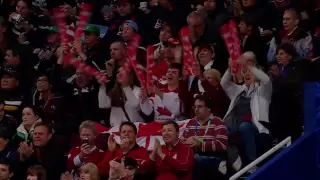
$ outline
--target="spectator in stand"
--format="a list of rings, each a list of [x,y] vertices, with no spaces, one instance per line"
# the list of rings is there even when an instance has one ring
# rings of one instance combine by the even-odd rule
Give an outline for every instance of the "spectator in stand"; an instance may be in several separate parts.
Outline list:
[[[9,68],[11,69],[6,68],[2,73],[1,80],[0,99],[4,100],[5,104],[4,109],[6,114],[10,115],[11,116],[16,119],[19,119],[21,116],[21,108],[24,102],[24,98],[21,94],[19,87],[19,77],[17,73],[14,69]]]
[[[120,141],[121,139],[120,145],[117,145],[113,134],[110,135],[108,141],[108,150],[105,154],[102,161],[98,164],[100,175],[107,175],[109,171],[110,165],[109,163],[116,158],[119,159],[130,157],[135,159],[138,162],[139,166],[139,173],[143,174],[148,172],[150,165],[149,156],[147,151],[144,147],[140,147],[137,143],[136,141],[137,135],[137,129],[135,125],[131,122],[124,122],[120,125],[119,129],[120,133]]]
[[[100,86],[99,95],[98,93],[99,99],[99,108],[111,108],[110,123],[111,127],[118,127],[121,123],[126,121],[135,122],[144,122],[144,120],[141,116],[141,112],[139,104],[139,100],[141,92],[140,86],[139,88],[134,81],[136,79],[133,70],[127,73],[124,68],[120,68],[119,71],[116,85],[114,87],[110,92],[106,92],[106,88],[104,85]]]
[[[123,25],[122,27],[121,36],[125,43],[126,42],[128,44],[132,41],[134,37],[138,35],[138,36],[142,37],[137,33],[139,32],[139,28],[136,22],[135,22],[131,20],[126,20]],[[146,49],[143,47],[139,46],[137,50],[136,54],[136,58],[138,63],[145,67],[146,65]],[[141,40],[140,38],[140,42],[138,42],[140,46]]]
[[[54,180],[59,179],[61,173],[65,170],[65,166],[66,162],[64,153],[62,148],[56,148],[61,144],[54,144],[56,143],[53,139],[53,131],[49,125],[43,122],[39,122],[34,126],[33,142],[29,145],[25,143],[22,143],[19,149],[21,165],[21,169],[24,174],[29,166],[36,165],[42,165],[46,171],[47,175],[47,180]]]
[[[179,84],[182,77],[182,65],[178,63],[171,63],[167,72],[166,76],[167,82],[167,86],[162,90],[155,86],[150,88],[149,93],[153,96],[148,99],[147,93],[143,88],[141,95],[140,106],[141,110],[144,114],[149,115],[154,111],[155,113],[155,121],[160,122],[171,120],[178,121],[183,119],[182,114],[184,112],[183,103],[179,96],[179,93],[183,93],[183,90],[179,88]]]
[[[276,38],[271,39],[268,55],[268,61],[270,62],[274,60],[275,59],[277,46],[278,45],[286,42],[294,45],[296,49],[299,58],[309,58],[309,59],[313,58],[313,48],[312,39],[311,35],[304,31],[302,27],[299,26],[300,16],[295,9],[288,9],[284,12],[283,19],[283,27],[285,28],[280,31],[280,37],[276,39]]]
[[[71,150],[68,155],[68,165],[67,165],[69,169],[77,169],[84,164],[88,163],[99,164],[102,159],[100,158],[104,156],[104,152],[96,146],[97,129],[96,128],[95,124],[91,121],[83,121],[79,128],[80,137],[81,141],[81,145],[76,147],[72,149]],[[81,177],[81,172],[80,175]]]
[[[91,64],[97,68],[98,69],[104,68],[104,62],[106,58],[104,47],[100,41],[100,31],[99,27],[92,25],[88,25],[85,29],[84,31],[85,35],[85,42],[84,47],[81,42],[76,42],[74,47],[75,47],[76,52],[82,61],[84,61],[89,64]]]
[[[101,110],[98,106],[98,99],[99,85],[93,77],[86,72],[81,68],[76,69],[76,74],[71,78],[66,80],[62,73],[65,73],[63,66],[64,64],[64,59],[63,51],[60,51],[59,59],[58,59],[53,71],[52,77],[54,78],[54,82],[56,91],[61,93],[68,97],[67,105],[68,109],[68,113],[72,114],[69,125],[73,125],[72,131],[77,132],[80,124],[84,121],[89,119],[98,122],[104,123],[104,119],[102,119],[101,114]]]
[[[159,88],[161,88],[166,85],[167,81],[166,80],[166,75],[168,68],[171,63],[181,63],[182,61],[182,46],[179,41],[179,40],[172,38],[170,38],[167,42],[163,42],[161,46],[159,46],[159,48],[155,50],[155,56],[154,54],[155,60],[155,64],[152,69],[153,75],[154,75],[153,79],[155,79],[156,83]]]
[[[24,107],[22,113],[22,122],[17,128],[15,136],[13,137],[13,141],[17,147],[21,147],[21,143],[25,143],[29,145],[30,145],[33,139],[34,130],[35,124],[42,121],[40,115],[40,111],[34,107],[30,106],[26,106],[28,107]]]
[[[41,166],[40,165],[37,165],[33,166],[29,168],[28,168],[27,172],[27,176],[26,180],[47,180],[46,173],[45,169]]]
[[[232,82],[232,76],[229,68],[225,73],[221,81],[221,85],[231,100],[229,108],[224,119],[224,121],[230,132],[239,132],[244,144],[246,157],[249,163],[250,162],[254,161],[258,155],[257,149],[259,146],[258,142],[262,144],[266,143],[267,134],[269,134],[269,130],[267,129],[269,121],[268,117],[269,107],[271,99],[272,89],[272,83],[270,78],[263,71],[256,67],[251,65],[244,57],[240,57],[237,63],[243,64],[244,67],[241,72],[244,78],[244,85],[238,85]]]
[[[5,54],[9,44],[13,42],[10,41],[12,41],[9,37],[7,31],[8,33],[7,29],[8,25],[7,26],[7,21],[2,17],[0,17],[0,62],[1,64],[4,60]],[[0,10],[1,12],[2,14],[2,10]]]
[[[149,38],[147,44],[153,44],[157,42],[158,41],[158,37],[161,30],[161,29],[165,23],[174,24],[176,28],[180,29],[181,27],[186,25],[186,19],[187,15],[191,12],[191,7],[189,2],[182,1],[176,0],[155,0],[150,2],[150,10],[152,11],[143,17],[147,17],[148,25],[148,30],[149,36],[146,36]]]
[[[198,86],[200,90],[193,90],[191,89],[188,93],[188,97],[194,97],[200,94],[204,95],[211,98],[215,105],[213,107],[213,112],[214,116],[216,116],[220,118],[223,118],[229,106],[230,101],[228,97],[222,88],[220,84],[221,76],[220,72],[215,69],[209,69],[207,70],[202,74],[200,69],[196,66],[197,67],[193,67],[193,73],[195,76],[195,78],[199,79],[199,83]],[[189,99],[185,99],[186,113],[189,113],[187,117],[194,117],[194,111],[192,108],[194,104],[195,100],[194,98],[187,98]],[[185,85],[187,83],[181,83],[181,85]],[[181,87],[186,89],[188,88],[186,87]]]
[[[207,12],[208,16],[207,18],[208,18],[213,21],[215,27],[218,28],[222,25],[227,17],[226,16],[226,11],[224,5],[224,1],[218,0],[205,0],[203,3],[203,7],[206,12]]]
[[[302,112],[302,78],[303,76],[300,69],[293,60],[296,58],[297,53],[295,49],[291,44],[286,43],[279,46],[277,50],[277,65],[272,65],[269,72],[272,79],[273,85],[273,90],[272,99],[270,107],[270,114],[273,130],[273,135],[280,141],[284,139],[290,135],[294,140],[300,137],[302,133],[303,119]],[[283,131],[284,128],[287,131]]]
[[[166,145],[161,146],[160,142],[157,138],[155,141],[154,148],[150,155],[151,160],[157,168],[156,180],[192,180],[192,170],[194,163],[194,155],[192,149],[186,145],[180,142],[179,137],[179,126],[176,122],[172,121],[167,121],[169,122],[163,124],[162,131],[162,137]]]
[[[94,163],[89,163],[91,162],[84,164],[80,167],[80,175],[79,179],[84,180],[100,180],[99,171],[97,167]],[[73,178],[71,174],[68,171],[64,173],[61,176],[60,180],[73,180]]]
[[[11,142],[11,138],[12,138],[11,134],[9,134],[6,128],[2,127],[0,127],[0,160],[8,159],[11,162],[15,162],[15,163],[19,162],[19,160],[20,156],[18,152],[15,151],[17,150],[13,148]]]
[[[3,69],[8,69],[6,68],[13,69],[19,74],[23,74],[24,76],[24,78],[20,79],[19,87],[22,89],[27,89],[31,88],[34,79],[34,72],[32,69],[32,67],[28,63],[24,61],[23,57],[28,57],[28,55],[24,53],[21,46],[16,46],[12,47],[8,47],[6,51],[5,61],[3,65],[2,66]],[[24,94],[29,94],[30,92],[29,90],[25,90]]]
[[[266,69],[267,65],[267,61],[265,57],[264,45],[261,38],[260,39],[260,34],[259,30],[256,26],[253,21],[253,17],[248,16],[251,14],[244,14],[242,17],[240,22],[238,26],[239,28],[239,32],[241,40],[241,48],[242,52],[252,51],[255,55],[259,61],[258,64]]]
[[[59,31],[57,27],[56,26],[52,26],[46,31],[48,31],[46,41],[46,43],[42,46],[33,50],[33,56],[32,60],[35,60],[35,62],[32,62],[35,70],[43,73],[53,68],[54,63],[57,61],[56,52],[61,43],[60,40]]]
[[[109,89],[113,88],[115,84],[117,79],[117,75],[120,67],[122,67],[126,61],[126,45],[124,41],[122,40],[117,40],[119,41],[114,41],[110,46],[110,53],[111,59],[108,60],[105,64],[107,75],[109,77],[110,81],[106,86],[107,86],[107,89]]]
[[[21,44],[31,44],[35,45],[36,43],[35,39],[36,39],[34,35],[35,35],[34,30],[36,22],[36,18],[33,15],[31,9],[32,3],[31,5],[30,1],[24,0],[18,0],[16,6],[15,12],[13,12],[10,14],[8,22],[9,22],[9,28],[13,34],[13,37],[18,40]]]
[[[168,42],[170,38],[177,39],[178,39],[178,30],[175,26],[175,25],[168,22],[164,22],[161,27],[161,29],[159,35],[158,35],[160,42],[154,45],[153,44],[154,54],[154,59],[159,63],[158,61],[161,61],[165,59],[164,52],[162,48],[163,48],[163,43]]]
[[[66,103],[67,97],[60,92],[55,92],[55,84],[53,84],[51,74],[47,73],[42,73],[44,74],[40,74],[37,80],[36,85],[36,89],[33,94],[32,104],[38,108],[42,109],[43,111],[43,121],[51,123],[54,123],[54,127],[56,135],[57,134],[69,134],[71,128],[70,125],[69,121],[67,121],[65,115],[66,117],[68,107],[67,107]]]
[[[109,25],[108,33],[104,36],[103,40],[108,44],[106,45],[110,44],[118,38],[117,36],[121,34],[122,29],[122,26],[126,20],[130,20],[135,21],[136,18],[134,12],[134,4],[133,0],[118,0],[117,3],[116,14],[117,12],[115,19],[114,17],[113,23],[110,27]]]
[[[216,177],[219,175],[219,171],[224,174],[226,174],[226,169],[220,168],[224,166],[219,163],[226,164],[226,151],[228,143],[228,139],[227,135],[228,133],[227,129],[222,120],[218,117],[214,116],[213,111],[213,102],[208,97],[199,95],[201,96],[197,96],[193,107],[196,115],[196,117],[190,120],[186,125],[186,129],[183,134],[184,143],[194,149],[195,155],[195,164],[193,176],[193,179],[208,179],[204,177]]]
[[[136,160],[132,158],[125,158],[121,159],[121,162],[117,162],[120,160],[119,159],[110,161],[110,165],[109,180],[128,180],[139,179],[137,175],[136,174],[138,171],[139,166]]]
[[[220,57],[216,57],[215,51],[213,45],[211,45],[204,43],[199,43],[194,49],[196,53],[196,57],[201,67],[201,71],[199,75],[202,75],[202,72],[206,70],[212,69],[216,69],[221,73],[225,72],[228,66],[227,62],[224,62],[224,60],[219,58]],[[189,90],[199,92],[204,92],[204,90],[202,86],[201,87],[201,82],[197,76],[191,76],[190,75],[188,85],[189,83]]]
[[[13,178],[14,174],[14,167],[13,165],[9,160],[5,159],[1,159],[0,162],[0,170],[1,168],[0,175],[1,179],[5,180],[9,180]]]
[[[5,112],[5,102],[1,100],[0,101],[0,128],[5,128],[8,134],[7,135],[11,138],[15,134],[16,130],[17,123],[15,119],[11,116],[7,115]]]

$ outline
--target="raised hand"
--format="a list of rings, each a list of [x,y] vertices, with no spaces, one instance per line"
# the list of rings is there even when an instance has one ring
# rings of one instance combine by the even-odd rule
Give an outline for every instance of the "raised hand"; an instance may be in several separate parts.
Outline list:
[[[115,135],[111,134],[108,139],[108,147],[109,151],[114,152],[115,148],[116,150],[116,144],[117,146],[115,139],[114,140],[114,136]]]

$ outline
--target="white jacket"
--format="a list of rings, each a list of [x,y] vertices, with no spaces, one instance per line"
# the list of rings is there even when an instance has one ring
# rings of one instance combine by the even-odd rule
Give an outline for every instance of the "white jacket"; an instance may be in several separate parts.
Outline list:
[[[130,87],[126,87],[122,89],[127,100],[124,105],[124,107],[129,117],[132,122],[144,122],[144,119],[141,117],[140,112],[139,99],[141,91],[139,87],[135,86],[134,86],[132,90]],[[101,85],[99,91],[98,95],[99,103],[99,108],[111,108],[110,123],[111,127],[120,126],[121,123],[128,120],[125,115],[121,107],[111,107],[111,101],[110,97],[106,94],[106,87]]]
[[[183,107],[183,103],[181,101],[179,97],[179,94],[175,92],[165,92],[164,91],[163,96],[162,100],[158,95],[155,95],[144,101],[142,99],[140,102],[140,107],[142,111],[144,114],[149,115],[154,111],[155,117],[155,121],[160,122],[164,122],[170,120],[179,121],[184,119],[182,116],[183,111],[184,111]]]
[[[268,116],[269,112],[269,106],[271,101],[272,89],[272,82],[268,75],[259,69],[255,67],[251,67],[251,72],[256,78],[259,82],[255,83],[253,88],[253,92],[251,94],[251,100],[250,104],[252,116],[252,123],[256,126],[260,133],[269,133],[268,129],[263,126],[259,121],[269,122]],[[238,100],[239,95],[245,90],[245,87],[241,85],[237,85],[232,82],[232,75],[228,69],[223,76],[221,80],[221,85],[224,90],[230,99],[231,101],[229,108],[224,118],[224,122],[228,116],[229,116]]]

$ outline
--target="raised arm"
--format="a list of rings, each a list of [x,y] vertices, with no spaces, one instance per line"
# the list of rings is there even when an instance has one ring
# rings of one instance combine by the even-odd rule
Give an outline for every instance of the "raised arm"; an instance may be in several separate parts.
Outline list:
[[[111,101],[110,97],[106,94],[106,87],[105,85],[101,85],[99,89],[98,96],[98,98],[99,108],[104,109],[110,108],[111,106]]]

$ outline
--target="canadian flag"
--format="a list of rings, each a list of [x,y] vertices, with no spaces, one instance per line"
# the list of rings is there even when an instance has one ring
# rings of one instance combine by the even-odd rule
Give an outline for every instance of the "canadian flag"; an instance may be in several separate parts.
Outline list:
[[[149,151],[153,150],[155,139],[159,139],[162,145],[164,144],[161,133],[162,125],[162,123],[156,122],[144,123],[136,122],[138,123],[134,123],[138,130],[137,139],[137,141],[136,139],[138,145],[144,147]],[[98,132],[103,133],[111,133],[115,135],[115,139],[117,143],[120,143],[119,128],[120,127],[114,127],[110,129],[106,128],[101,125],[97,124],[97,126]],[[188,123],[190,119],[186,119],[188,120],[179,121],[177,122],[179,126],[179,137],[182,137],[184,131],[185,131],[187,123]]]

